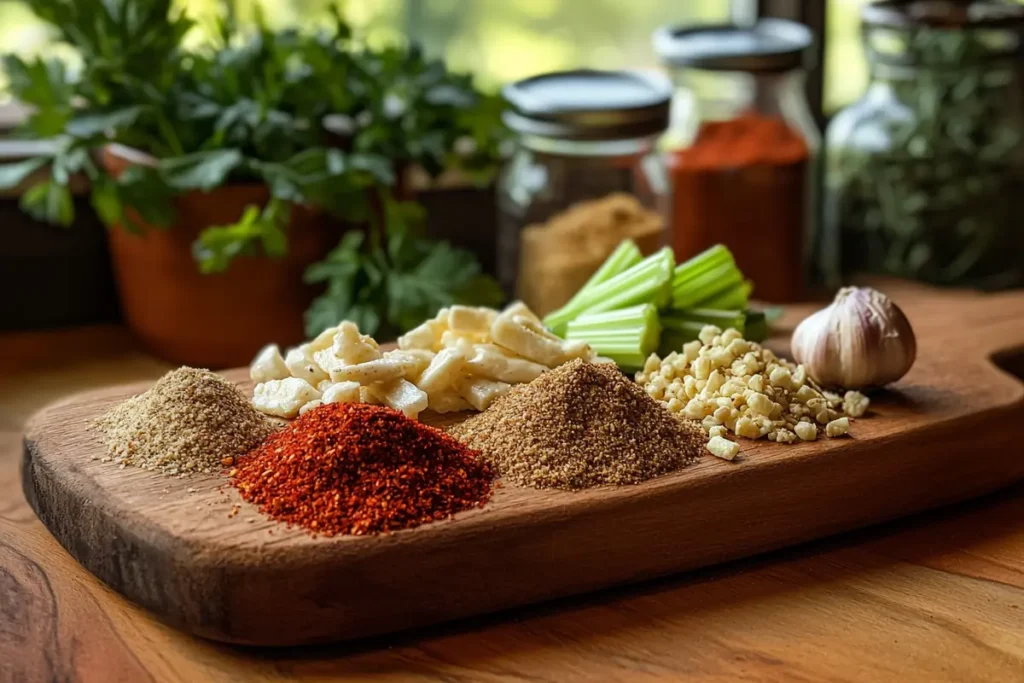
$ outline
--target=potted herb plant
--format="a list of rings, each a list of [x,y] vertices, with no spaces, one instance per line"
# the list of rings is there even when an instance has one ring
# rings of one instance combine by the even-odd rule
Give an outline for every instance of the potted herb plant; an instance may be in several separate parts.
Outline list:
[[[67,179],[79,173],[90,179],[93,205],[110,230],[110,249],[126,324],[159,356],[178,362],[215,367],[243,364],[269,339],[292,343],[344,318],[356,320],[367,333],[396,334],[434,312],[432,308],[460,301],[494,303],[499,291],[470,254],[419,235],[420,210],[400,201],[404,190],[396,180],[411,164],[436,173],[459,163],[480,172],[494,166],[502,131],[495,101],[476,92],[469,77],[452,74],[414,48],[368,49],[357,42],[340,16],[331,31],[314,34],[240,27],[229,12],[207,44],[187,51],[182,42],[194,23],[167,0],[38,0],[33,7],[81,57],[81,71],[73,77],[55,61],[5,59],[14,94],[34,108],[27,131],[56,141],[53,152],[0,169],[0,186],[17,184],[46,167],[50,173],[25,194],[23,208],[50,223],[67,224],[74,218]]]

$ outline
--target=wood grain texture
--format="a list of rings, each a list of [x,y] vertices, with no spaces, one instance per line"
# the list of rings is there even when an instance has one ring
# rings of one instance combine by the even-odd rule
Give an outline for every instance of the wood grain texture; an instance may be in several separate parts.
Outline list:
[[[1016,447],[1010,425],[1024,403],[1022,385],[991,365],[988,357],[1024,343],[1024,296],[943,297],[921,292],[901,302],[919,333],[920,358],[913,372],[889,395],[878,402],[875,418],[856,422],[855,439],[789,446],[745,442],[745,462],[735,465],[708,458],[690,469],[639,486],[570,493],[501,488],[488,508],[459,515],[459,519],[381,537],[317,539],[263,520],[247,505],[236,518],[227,516],[237,497],[220,476],[173,479],[99,462],[99,441],[83,427],[117,400],[146,387],[107,389],[76,396],[40,412],[26,430],[25,490],[29,500],[59,541],[90,570],[119,591],[179,627],[215,639],[242,643],[284,645],[359,637],[491,611],[690,569],[784,546],[980,494],[1024,477],[1024,459],[995,457]]]

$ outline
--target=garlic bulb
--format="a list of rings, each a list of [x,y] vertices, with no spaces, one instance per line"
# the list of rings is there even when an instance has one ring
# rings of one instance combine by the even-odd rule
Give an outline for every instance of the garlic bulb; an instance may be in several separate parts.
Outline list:
[[[848,287],[840,290],[831,305],[813,314],[799,324],[792,337],[791,349],[794,359],[805,366],[810,376],[824,387],[851,389],[880,387],[900,379],[911,368],[916,356],[916,339],[909,322],[904,314],[887,296],[873,289]]]

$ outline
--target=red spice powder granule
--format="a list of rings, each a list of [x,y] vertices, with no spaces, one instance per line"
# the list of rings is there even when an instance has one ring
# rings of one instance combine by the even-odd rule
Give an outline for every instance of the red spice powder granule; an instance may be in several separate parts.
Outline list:
[[[438,429],[423,425],[390,408],[363,404],[326,404],[306,413],[286,427],[272,434],[257,448],[239,460],[231,475],[231,484],[237,488],[244,499],[258,505],[261,511],[274,519],[302,527],[317,535],[367,534],[399,530],[450,517],[457,512],[485,504],[492,492],[493,470],[478,454]]]

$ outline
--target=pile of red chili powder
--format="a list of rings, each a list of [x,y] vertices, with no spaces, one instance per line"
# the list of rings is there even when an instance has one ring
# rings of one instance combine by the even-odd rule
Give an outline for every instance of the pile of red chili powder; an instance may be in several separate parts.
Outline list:
[[[493,470],[477,453],[441,431],[412,420],[392,409],[375,405],[334,403],[318,407],[268,437],[260,446],[239,460],[230,480],[244,499],[258,505],[261,511],[275,519],[323,535],[349,534],[360,535],[399,530],[450,517],[457,512],[477,506],[482,507],[492,493]]]

